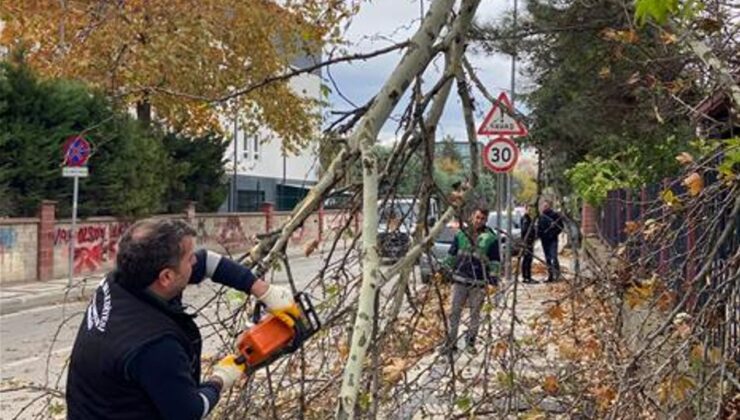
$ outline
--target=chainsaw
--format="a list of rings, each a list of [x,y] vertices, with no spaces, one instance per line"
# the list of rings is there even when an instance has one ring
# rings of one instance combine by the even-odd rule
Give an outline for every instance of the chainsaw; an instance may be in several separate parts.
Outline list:
[[[294,295],[294,299],[300,310],[300,316],[295,318],[293,327],[288,326],[285,322],[274,316],[269,314],[262,318],[262,314],[265,308],[262,303],[258,303],[253,314],[254,326],[241,333],[237,341],[237,347],[239,354],[235,361],[238,364],[245,364],[248,372],[253,372],[259,368],[267,366],[277,359],[300,348],[304,342],[320,330],[321,324],[310,298],[305,294],[300,292]]]

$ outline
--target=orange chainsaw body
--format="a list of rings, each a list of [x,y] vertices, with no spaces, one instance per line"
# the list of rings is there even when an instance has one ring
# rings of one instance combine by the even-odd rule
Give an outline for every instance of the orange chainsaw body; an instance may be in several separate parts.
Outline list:
[[[239,337],[237,345],[239,353],[243,356],[247,366],[258,366],[269,359],[270,357],[283,350],[292,340],[295,334],[295,330],[277,317],[268,315],[256,325],[248,330],[243,332]]]

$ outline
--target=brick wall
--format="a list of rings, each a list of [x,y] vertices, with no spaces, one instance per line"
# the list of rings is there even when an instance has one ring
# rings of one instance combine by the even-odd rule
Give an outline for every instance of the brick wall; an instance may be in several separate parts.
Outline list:
[[[37,262],[38,219],[33,218],[29,219],[0,219],[0,284],[36,278]]]
[[[43,202],[39,210],[39,218],[25,219],[0,219],[0,282],[43,280],[67,277],[69,270],[70,242],[72,237],[70,219],[55,220],[55,202]],[[154,217],[184,218],[195,228],[198,234],[197,242],[198,246],[236,257],[256,245],[256,235],[264,233],[269,229],[277,229],[289,218],[289,212],[274,212],[268,204],[262,213],[196,214],[192,208],[183,214],[173,215],[160,215]],[[119,219],[111,217],[96,217],[77,221],[72,262],[74,272],[77,276],[103,272],[112,268],[115,262],[118,239],[133,220]],[[319,211],[308,217],[302,228],[298,229],[291,238],[288,245],[295,252],[321,236],[324,243],[328,243],[336,236],[338,229],[347,218],[347,213],[336,211],[322,211],[323,223],[319,220]],[[318,230],[323,226],[323,234]]]

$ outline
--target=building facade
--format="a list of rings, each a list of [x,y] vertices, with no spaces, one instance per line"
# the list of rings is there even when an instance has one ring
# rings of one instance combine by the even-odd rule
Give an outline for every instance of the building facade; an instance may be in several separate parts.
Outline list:
[[[258,211],[264,202],[272,203],[278,211],[291,210],[308,192],[318,180],[319,168],[318,139],[319,133],[318,126],[316,131],[317,139],[296,155],[291,154],[285,155],[281,149],[281,139],[266,131],[251,135],[241,128],[238,121],[225,119],[224,127],[233,137],[231,146],[227,149],[225,158],[226,172],[229,178],[230,192],[226,200],[219,209],[219,212],[241,212]],[[297,93],[313,99],[320,99],[321,80],[319,70],[294,77],[289,82],[291,88]],[[291,63],[293,68],[306,68],[320,61],[320,57],[307,57],[303,56]]]

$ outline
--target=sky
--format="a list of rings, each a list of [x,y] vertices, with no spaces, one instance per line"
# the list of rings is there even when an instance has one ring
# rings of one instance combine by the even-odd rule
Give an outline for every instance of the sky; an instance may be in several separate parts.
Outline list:
[[[368,52],[409,39],[419,27],[421,1],[426,13],[430,4],[430,0],[374,0],[362,4],[358,15],[354,17],[346,33],[346,37],[351,44],[349,52]],[[372,59],[334,65],[329,71],[342,94],[358,106],[365,103],[378,92],[402,56],[402,52],[394,52]],[[492,95],[497,96],[504,88],[508,93],[511,83],[511,58],[507,55],[492,56],[475,54],[469,48],[467,53],[472,65],[477,69],[478,76]],[[453,86],[451,94],[438,128],[438,139],[450,134],[462,142],[466,139],[460,101]],[[506,12],[513,10],[513,0],[482,0],[475,19],[482,22],[500,19]],[[379,142],[386,144],[392,142],[396,136],[397,122],[389,121],[379,133]],[[349,110],[355,108],[339,95],[336,89],[330,85],[333,91],[330,96],[331,110]],[[491,104],[474,88],[475,99],[480,109],[476,109],[476,125],[480,124]],[[442,55],[433,62],[440,71],[430,74],[425,78],[425,86],[428,90],[436,81],[444,65]],[[403,101],[393,110],[392,118],[399,118],[407,102]],[[518,75],[517,84],[522,79]],[[521,11],[521,0],[518,5]]]

